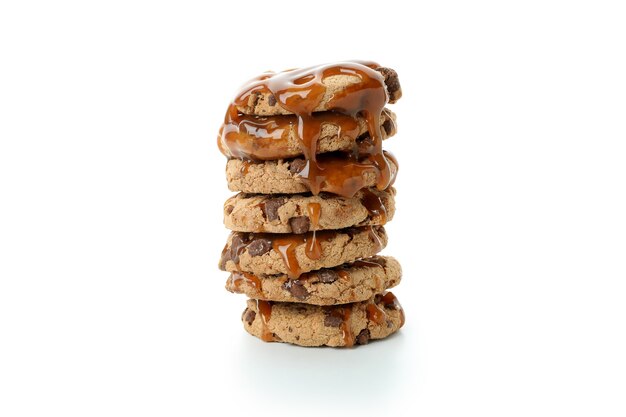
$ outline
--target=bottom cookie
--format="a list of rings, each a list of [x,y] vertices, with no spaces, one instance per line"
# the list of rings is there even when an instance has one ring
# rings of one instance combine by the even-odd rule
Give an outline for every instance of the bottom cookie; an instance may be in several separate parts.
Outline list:
[[[283,303],[249,299],[242,315],[242,321],[247,332],[267,342],[283,342],[303,346],[319,346],[348,347],[358,344],[367,344],[370,339],[382,339],[395,332],[403,326],[405,319],[404,312],[396,297],[389,291],[372,297],[369,301],[331,306],[320,306],[298,303]]]

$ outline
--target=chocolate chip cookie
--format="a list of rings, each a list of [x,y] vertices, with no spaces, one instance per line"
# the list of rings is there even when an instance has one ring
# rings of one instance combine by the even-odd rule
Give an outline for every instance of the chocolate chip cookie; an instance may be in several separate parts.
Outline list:
[[[395,212],[395,189],[391,188],[381,191],[373,188],[359,190],[353,198],[347,198],[326,193],[317,195],[305,194],[273,195],[239,193],[227,200],[224,204],[224,223],[227,228],[234,231],[249,232],[290,233],[300,234],[315,230],[333,230],[356,226],[383,225],[387,222],[392,220]]]
[[[284,274],[272,275],[255,275],[244,272],[233,272],[227,280],[226,289],[232,292],[246,294],[249,298],[286,302],[296,302],[319,305],[329,305],[350,303],[364,301],[379,293],[398,285],[401,279],[401,267],[397,260],[391,257],[375,256],[332,268],[326,268],[303,274],[293,279]]]
[[[368,226],[364,227],[329,231],[311,232],[303,234],[263,234],[232,232],[223,250],[219,265],[220,269],[232,272],[244,271],[256,275],[263,275],[286,274],[294,279],[303,273],[324,268],[333,267],[362,258],[373,256],[385,247],[387,243],[387,236],[383,226]]]
[[[264,341],[283,342],[303,346],[320,346],[347,347],[366,344],[372,339],[382,339],[395,332],[403,326],[405,319],[403,309],[395,296],[390,291],[377,295],[366,301],[357,303],[329,306],[320,306],[298,303],[278,303],[252,299],[247,301],[247,306],[242,315],[242,320],[245,330]]]
[[[303,155],[304,151],[297,130],[298,123],[296,115],[285,115],[261,117],[257,116],[240,116],[233,118],[228,118],[221,128],[218,137],[218,147],[226,157],[250,160],[272,160],[297,157]],[[321,112],[311,115],[320,126],[319,137],[316,143],[315,153],[324,153],[342,151],[364,154],[370,151],[372,143],[369,133],[366,119],[361,115],[351,116],[333,112]],[[379,120],[383,140],[396,134],[396,115],[388,109],[384,109]]]
[[[309,164],[305,159],[278,160],[274,161],[254,162],[236,159],[232,159],[227,162],[226,173],[229,190],[247,193],[280,194],[307,193],[311,191],[311,182],[317,182],[321,192],[326,192],[351,198],[359,189],[375,187],[379,184],[380,174],[376,161],[368,158],[357,161],[348,160],[339,155],[331,154],[326,154],[317,161],[323,168],[324,174],[314,178],[310,178],[309,171]],[[388,185],[392,185],[398,170],[398,165],[394,157],[389,153],[384,153],[390,169]]]

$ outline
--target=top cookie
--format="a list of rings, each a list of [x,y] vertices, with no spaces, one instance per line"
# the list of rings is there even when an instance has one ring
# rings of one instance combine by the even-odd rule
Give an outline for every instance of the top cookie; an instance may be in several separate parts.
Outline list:
[[[372,62],[346,62],[342,63],[324,65],[310,68],[290,70],[278,73],[266,73],[248,83],[235,102],[237,108],[241,113],[262,116],[300,113],[293,108],[307,101],[308,112],[330,111],[335,110],[342,111],[349,110],[350,104],[345,98],[357,92],[370,95],[375,93],[375,88],[379,86],[384,93],[384,103],[394,103],[401,97],[402,93],[397,73],[393,69],[380,66]]]

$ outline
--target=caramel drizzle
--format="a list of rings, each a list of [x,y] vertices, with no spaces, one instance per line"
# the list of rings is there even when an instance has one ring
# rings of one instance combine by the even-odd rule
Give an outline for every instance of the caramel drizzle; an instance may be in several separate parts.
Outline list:
[[[314,202],[310,202],[307,207],[308,216],[311,224],[312,230],[312,235],[310,240],[308,240],[305,250],[306,255],[311,259],[316,260],[320,260],[322,253],[321,246],[320,242],[316,239],[316,232],[319,227],[319,221],[321,213],[321,204]]]
[[[405,324],[405,316],[404,311],[397,298],[391,291],[384,293],[381,301],[385,308],[392,309],[399,311],[401,320],[401,327]]]
[[[310,259],[316,260],[321,259],[322,254],[321,243],[326,242],[335,237],[337,233],[334,231],[325,231],[317,232],[313,231],[305,234],[278,235],[272,239],[272,246],[274,250],[280,254],[288,271],[287,275],[291,278],[296,278],[302,274],[300,266],[296,256],[296,250],[298,246],[305,244],[305,254]]]
[[[272,248],[275,252],[279,253],[287,270],[289,278],[297,278],[302,274],[302,270],[298,261],[296,251],[299,246],[305,245],[304,251],[306,256],[310,259],[315,260],[321,259],[323,254],[322,244],[331,240],[336,237],[339,232],[334,230],[329,230],[315,231],[302,234],[271,234],[261,233],[253,235],[258,239],[265,239],[271,242]],[[242,253],[254,239],[250,240],[245,240],[237,237],[240,236],[235,233],[230,244],[225,247],[222,253],[222,259],[229,250],[231,255],[230,259],[239,269],[239,257]],[[377,252],[381,250],[383,246],[382,240],[379,234],[380,227],[368,226],[357,229],[359,233],[367,231],[369,238],[375,245],[375,251]],[[314,229],[318,227],[319,213],[316,212],[322,208],[315,208],[316,203],[312,203],[313,220],[310,221],[314,225]],[[351,233],[349,230],[342,233]]]
[[[257,305],[257,309],[260,314],[261,318],[262,330],[261,335],[261,339],[266,342],[270,342],[274,340],[273,334],[269,329],[268,323],[271,317],[272,308],[272,304],[270,302],[262,300],[256,300]]]
[[[375,217],[380,217],[380,223],[384,225],[387,221],[387,210],[384,204],[383,200],[379,195],[372,191],[368,189],[363,189],[362,191],[361,202],[368,212],[370,218]]]
[[[253,287],[260,297],[264,296],[262,288],[262,284],[259,278],[252,274],[246,272],[240,271],[231,273],[229,277],[226,284],[226,289],[231,292],[236,293],[241,293],[241,284],[245,283]]]
[[[336,307],[330,310],[330,315],[336,317],[340,318],[341,321],[340,328],[342,332],[342,337],[345,347],[353,347],[355,339],[352,331],[351,324],[351,317],[352,309],[349,305],[344,307]]]
[[[375,304],[371,303],[373,304],[368,304],[366,308],[367,320],[372,321],[377,324],[380,325],[384,323],[386,319],[386,313]]]
[[[386,157],[382,150],[382,136],[380,124],[380,117],[388,98],[383,76],[374,70],[378,65],[372,62],[348,62],[336,64],[329,64],[305,69],[291,70],[275,74],[268,73],[254,79],[247,84],[227,112],[225,124],[239,117],[236,106],[245,107],[253,93],[271,93],[279,105],[296,116],[297,127],[296,132],[307,163],[299,175],[315,196],[322,190],[351,198],[359,188],[355,180],[367,172],[371,172],[375,175],[377,188],[383,190],[391,184],[394,176]],[[339,164],[336,160],[318,159],[316,153],[323,118],[312,115],[325,97],[326,91],[324,80],[329,77],[342,74],[358,77],[360,81],[349,85],[343,90],[333,95],[328,101],[327,110],[347,115],[353,119],[360,115],[365,119],[372,144],[371,148],[365,150],[365,159],[348,161],[344,157]],[[286,130],[278,124],[273,125],[264,126],[263,135],[273,138],[279,134],[282,141]],[[258,131],[262,120],[251,123],[252,119],[241,116],[245,129],[250,128],[252,132]],[[220,148],[223,150],[228,147],[219,141]],[[246,157],[247,153],[243,152],[238,157]],[[223,131],[221,137],[229,133]]]

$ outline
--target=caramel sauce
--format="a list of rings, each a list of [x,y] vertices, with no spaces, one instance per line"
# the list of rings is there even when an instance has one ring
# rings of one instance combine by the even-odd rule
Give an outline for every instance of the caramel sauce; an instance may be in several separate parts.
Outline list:
[[[367,228],[369,237],[371,241],[375,244],[375,252],[379,252],[382,249],[384,245],[382,240],[378,233],[378,230],[374,227],[371,226]]]
[[[272,305],[270,302],[262,300],[256,300],[257,305],[257,309],[261,316],[262,330],[261,339],[266,342],[270,342],[274,340],[273,334],[269,329],[268,324],[271,317]]]
[[[396,310],[400,312],[401,322],[401,326],[403,326],[405,322],[405,317],[403,309],[398,300],[392,292],[386,292],[383,296],[381,301],[385,308],[392,309]]]
[[[337,231],[327,230],[329,231],[309,232],[305,234],[274,235],[271,237],[273,249],[280,254],[287,269],[289,278],[295,278],[301,275],[302,272],[296,256],[296,248],[301,245],[305,244],[305,253],[308,258],[315,260],[320,259],[322,254],[321,243],[329,241],[336,236]]]
[[[340,328],[342,332],[342,337],[345,347],[353,347],[355,339],[351,327],[351,314],[352,310],[349,305],[345,307],[335,307],[330,310],[330,315],[341,319],[341,323]]]
[[[368,189],[363,189],[362,191],[361,202],[368,212],[370,218],[376,216],[380,216],[381,220],[381,224],[385,224],[387,220],[387,210],[385,206],[383,201],[380,196]]]
[[[291,278],[296,278],[302,274],[296,253],[298,246],[305,245],[304,251],[306,256],[310,259],[317,260],[322,258],[322,244],[331,240],[336,237],[339,232],[334,230],[324,230],[320,231],[313,231],[302,234],[285,234],[257,233],[251,236],[241,238],[239,233],[234,233],[230,244],[225,247],[222,253],[222,258],[230,251],[230,259],[239,269],[239,257],[246,248],[253,242],[258,239],[268,240],[271,244],[273,250],[279,253],[288,271],[287,275]],[[379,234],[378,228],[373,226],[359,228],[359,231],[366,230],[370,238],[377,246],[377,251],[382,249],[383,244]],[[318,223],[319,213],[315,212],[321,208],[315,208],[315,202],[312,207],[314,220],[311,220],[312,224]]]
[[[227,281],[226,288],[231,292],[237,293],[241,293],[241,288],[242,283],[246,283],[252,286],[258,292],[260,296],[263,296],[262,284],[259,278],[252,274],[241,271],[231,273]]]
[[[274,239],[272,243],[273,249],[279,253],[288,271],[288,276],[291,278],[295,278],[301,275],[301,269],[295,251],[298,245],[304,243],[303,235],[286,235],[286,237]]]
[[[326,191],[350,198],[362,187],[363,175],[370,172],[375,176],[377,189],[386,189],[394,180],[395,175],[382,150],[382,136],[380,120],[384,107],[389,99],[382,75],[375,70],[377,63],[357,61],[323,65],[309,68],[290,70],[279,73],[266,73],[252,80],[246,84],[228,109],[218,143],[223,152],[229,150],[231,157],[247,158],[269,156],[263,152],[277,140],[279,149],[286,140],[287,127],[295,123],[296,131],[302,152],[307,162],[305,169],[299,175],[302,181],[306,183],[313,194]],[[365,119],[372,145],[363,149],[364,154],[359,157],[327,159],[316,156],[322,125],[328,116],[313,115],[325,98],[327,101],[326,109],[334,114],[332,123],[339,123],[340,134],[353,135],[355,117],[360,116]],[[271,95],[281,107],[295,116],[281,121],[276,118],[263,118],[240,115],[237,108],[246,108],[252,96],[260,93]],[[336,75],[353,76],[359,80],[327,98],[325,80]],[[247,134],[259,134],[261,139],[257,149],[241,149],[241,131]],[[338,112],[348,117],[336,117]]]
[[[312,236],[307,242],[305,249],[306,255],[311,259],[316,260],[320,260],[322,254],[321,245],[319,241],[316,237],[316,232],[319,227],[319,220],[321,213],[321,204],[319,203],[312,202],[307,205],[308,216],[311,223],[312,232]]]
[[[367,186],[366,177],[369,173],[378,179],[377,186],[380,190],[380,178],[381,172],[379,163],[373,156],[357,157],[340,154],[322,154],[317,156],[315,161],[308,159],[304,168],[297,174],[308,186],[313,194],[321,192],[327,192],[350,198],[354,196],[359,190]],[[381,157],[385,160],[388,177],[383,184],[385,188],[394,182],[397,174],[396,166],[387,163],[386,156],[393,160],[389,152],[382,152]]]
[[[386,319],[386,313],[375,304],[368,304],[366,308],[367,318],[368,320],[372,321],[377,324],[380,325],[384,323]]]

